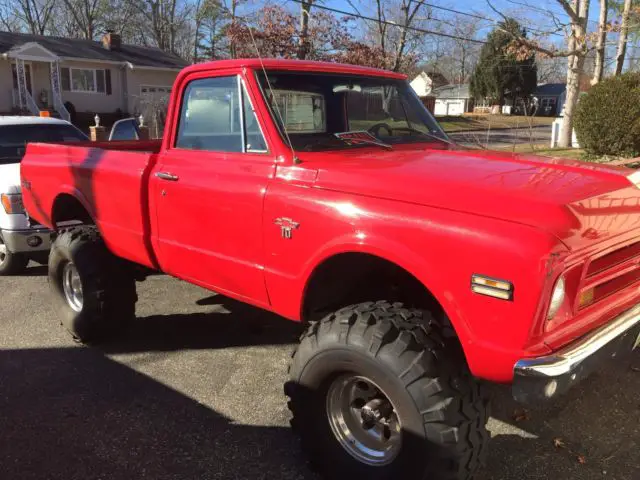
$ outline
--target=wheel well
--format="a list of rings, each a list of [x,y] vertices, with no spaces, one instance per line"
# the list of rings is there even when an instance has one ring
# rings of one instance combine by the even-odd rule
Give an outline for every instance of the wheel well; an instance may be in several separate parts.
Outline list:
[[[87,225],[93,225],[94,222],[91,216],[79,200],[77,200],[74,196],[67,194],[61,194],[56,199],[53,206],[51,219],[54,226],[65,221],[79,221]]]
[[[339,254],[328,259],[316,268],[307,285],[303,302],[302,317],[305,321],[317,320],[330,312],[347,305],[367,301],[386,300],[392,302],[401,302],[408,306],[429,310],[436,318],[450,324],[441,305],[429,290],[413,275],[398,265],[374,255],[353,252]]]

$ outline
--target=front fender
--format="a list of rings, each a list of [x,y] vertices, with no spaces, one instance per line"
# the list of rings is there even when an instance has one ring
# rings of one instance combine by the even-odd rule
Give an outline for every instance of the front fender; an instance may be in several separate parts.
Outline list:
[[[271,185],[265,204],[265,278],[272,308],[288,318],[299,320],[308,282],[316,268],[329,258],[340,253],[359,252],[377,256],[398,265],[419,280],[441,304],[459,337],[473,373],[479,377],[506,382],[512,380],[514,363],[525,356],[549,352],[545,345],[531,343],[531,335],[545,282],[547,259],[561,244],[554,236],[532,227],[492,218],[395,201],[353,195],[317,189],[299,189],[290,185]],[[515,287],[513,302],[472,293],[470,285],[474,273],[511,281]],[[300,224],[290,238],[283,238],[274,222],[282,215]]]
[[[371,255],[385,260],[396,265],[412,275],[429,291],[440,304],[449,317],[459,336],[464,339],[466,344],[471,338],[471,332],[465,318],[456,314],[455,304],[446,294],[446,289],[443,283],[444,279],[438,276],[434,268],[434,263],[429,261],[428,256],[415,251],[397,239],[389,238],[373,234],[366,235],[361,232],[351,232],[334,239],[324,246],[311,257],[305,266],[302,276],[306,279],[303,291],[296,296],[299,300],[299,317],[301,312],[308,284],[314,273],[324,262],[337,255],[348,253],[359,253]]]

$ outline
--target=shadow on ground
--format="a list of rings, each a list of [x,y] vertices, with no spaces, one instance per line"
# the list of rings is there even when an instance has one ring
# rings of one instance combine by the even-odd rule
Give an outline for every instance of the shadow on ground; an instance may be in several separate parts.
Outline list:
[[[212,349],[245,346],[268,345],[285,345],[296,343],[303,330],[302,324],[289,321],[281,317],[220,295],[211,295],[195,301],[197,305],[212,307],[210,312],[183,313],[170,315],[153,315],[136,319],[125,337],[101,348],[108,353],[127,353],[157,351],[172,351],[188,349]]]
[[[288,427],[243,426],[197,401],[202,391],[180,393],[155,379],[108,357],[105,353],[170,352],[211,349],[210,361],[227,357],[213,355],[214,350],[232,346],[265,346],[265,355],[284,355],[281,346],[296,343],[300,326],[218,295],[197,300],[197,305],[214,307],[212,313],[147,316],[138,320],[127,337],[102,349],[79,347],[0,351],[0,478],[33,480],[226,479],[318,479],[308,470],[295,439]],[[589,480],[594,479],[637,480],[640,457],[640,356],[635,354],[630,360],[607,368],[553,405],[516,414],[521,407],[511,400],[508,387],[491,386],[495,402],[490,426],[494,438],[487,465],[478,480],[513,480],[534,479]],[[265,379],[255,377],[256,388],[239,402],[250,402],[263,393]],[[562,447],[553,446],[555,439],[561,439]],[[207,389],[207,378],[202,378],[202,388]]]
[[[30,263],[28,267],[22,272],[18,276],[31,277],[48,276],[48,268],[46,265],[42,265],[33,263]]]
[[[154,479],[233,479],[308,478],[304,462],[299,458],[297,444],[287,429],[237,425],[216,412],[144,375],[109,359],[96,350],[78,347],[73,348],[1,351],[0,356],[1,373],[0,422],[0,477],[8,479]]]

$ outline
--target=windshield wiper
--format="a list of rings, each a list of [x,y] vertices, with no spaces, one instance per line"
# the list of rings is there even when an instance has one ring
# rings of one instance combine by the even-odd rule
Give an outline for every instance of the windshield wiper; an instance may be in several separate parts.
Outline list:
[[[426,136],[445,143],[455,146],[459,146],[457,143],[450,140],[448,138],[444,138],[430,132],[426,132],[409,127],[402,127],[398,129],[407,131],[417,134]]]
[[[379,140],[375,137],[368,131],[360,130],[362,131],[350,131],[338,133],[334,133],[335,136],[349,145],[366,144],[379,146],[388,149],[393,150],[392,146]]]

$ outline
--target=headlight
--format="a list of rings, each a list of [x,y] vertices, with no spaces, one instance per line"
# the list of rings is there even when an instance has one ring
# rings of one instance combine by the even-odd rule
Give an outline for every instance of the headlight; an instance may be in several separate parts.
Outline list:
[[[0,194],[0,201],[4,209],[7,214],[24,214],[25,212],[21,194]]]
[[[547,315],[547,319],[550,320],[555,316],[564,301],[565,297],[565,284],[564,277],[560,276],[556,282],[551,298]]]

